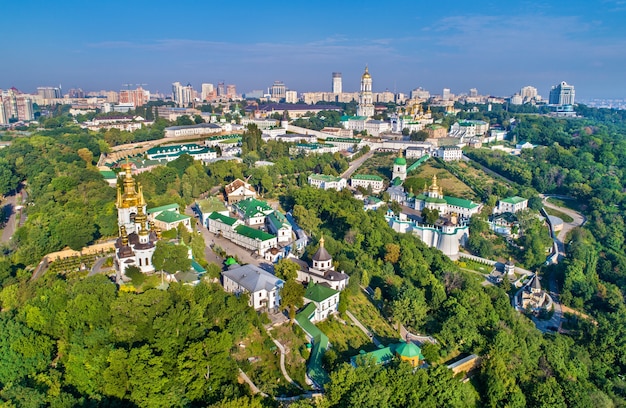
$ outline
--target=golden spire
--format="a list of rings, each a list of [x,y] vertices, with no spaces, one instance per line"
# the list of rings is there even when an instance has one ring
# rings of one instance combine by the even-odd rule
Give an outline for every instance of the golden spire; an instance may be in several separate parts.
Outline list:
[[[122,239],[122,242],[121,240],[123,246],[127,246],[128,244],[128,237],[125,226],[121,226],[120,230],[120,234]]]
[[[322,248],[324,247],[324,238],[322,234],[322,238],[321,236],[319,243],[321,249]]]
[[[147,220],[147,217],[143,211],[143,207],[141,206],[139,206],[137,215],[135,217],[135,223],[141,225],[142,229],[144,228]]]

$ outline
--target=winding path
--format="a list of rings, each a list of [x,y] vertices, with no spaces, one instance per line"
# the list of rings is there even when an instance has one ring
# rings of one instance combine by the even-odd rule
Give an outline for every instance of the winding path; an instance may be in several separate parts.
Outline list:
[[[380,342],[374,335],[371,331],[370,331],[362,324],[358,320],[350,311],[346,311],[346,314],[354,324],[368,336],[374,344],[374,345],[378,347],[381,343]]]

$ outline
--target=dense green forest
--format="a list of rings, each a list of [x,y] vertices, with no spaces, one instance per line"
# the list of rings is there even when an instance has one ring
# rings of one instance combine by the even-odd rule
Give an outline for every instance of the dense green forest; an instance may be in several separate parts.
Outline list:
[[[548,272],[560,274],[564,302],[588,310],[596,322],[572,319],[567,334],[541,334],[527,318],[513,310],[507,292],[495,286],[483,287],[440,252],[426,247],[418,238],[393,232],[386,224],[383,210],[364,212],[362,203],[346,192],[321,191],[306,186],[306,176],[314,170],[337,174],[348,166],[339,155],[288,158],[288,145],[263,143],[254,128],[244,134],[244,163],[220,162],[204,167],[184,157],[139,177],[150,206],[175,201],[184,206],[212,187],[246,175],[264,194],[278,197],[284,210],[291,210],[301,226],[318,239],[323,235],[338,268],[352,276],[345,296],[353,296],[365,284],[380,293],[381,312],[394,323],[401,323],[413,331],[431,334],[439,343],[422,347],[431,368],[414,372],[405,364],[352,368],[331,348],[323,362],[331,377],[322,399],[301,401],[291,406],[345,407],[474,406],[504,407],[603,407],[626,406],[626,382],[621,378],[626,370],[626,307],[622,293],[625,286],[623,173],[626,129],[612,114],[592,111],[591,119],[563,120],[537,116],[522,116],[515,129],[517,138],[544,145],[515,158],[481,150],[467,152],[475,159],[527,188],[574,195],[589,220],[586,227],[571,234],[567,262]],[[116,234],[115,190],[107,186],[94,165],[100,153],[110,147],[104,136],[69,125],[14,139],[12,145],[0,151],[0,180],[6,194],[23,182],[28,195],[27,218],[0,260],[0,399],[10,406],[268,406],[276,406],[276,401],[249,397],[247,386],[237,383],[238,366],[229,354],[239,341],[261,325],[262,318],[246,306],[247,300],[225,294],[218,284],[203,282],[195,287],[172,285],[165,291],[150,288],[142,293],[122,292],[104,276],[57,275],[50,273],[32,282],[27,266],[37,264],[43,254],[68,246],[75,248]],[[471,382],[461,383],[442,363],[462,352],[482,355],[483,364]],[[276,161],[275,167],[257,169],[251,165],[256,157]],[[317,248],[315,241],[305,256],[311,256]]]

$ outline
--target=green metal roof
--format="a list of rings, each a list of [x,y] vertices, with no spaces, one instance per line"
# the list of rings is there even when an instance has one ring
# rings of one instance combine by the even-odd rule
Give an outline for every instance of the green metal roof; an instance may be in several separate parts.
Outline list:
[[[335,295],[339,292],[323,285],[318,284],[314,283],[310,283],[306,291],[304,296],[305,298],[315,302],[322,302],[327,299]]]
[[[478,207],[479,205],[475,203],[474,203],[470,200],[459,198],[447,196],[444,196],[444,198],[448,204],[449,205],[455,206],[468,209],[472,209]]]
[[[361,353],[351,358],[351,362],[355,365],[360,356],[365,356],[362,358],[366,361],[373,358],[375,364],[385,364],[392,360],[396,354],[406,358],[410,358],[419,357],[420,361],[424,359],[423,355],[420,348],[412,342],[408,343],[403,341],[402,342],[389,345],[389,346],[367,353]]]
[[[166,205],[147,209],[147,213],[150,214],[158,212],[166,211],[177,210],[179,209],[179,205],[180,204],[174,203]]]
[[[319,174],[312,174],[308,176],[310,177],[309,178],[316,180],[327,182],[337,182],[341,180],[341,177],[331,176],[333,175]]]
[[[156,220],[170,224],[170,223],[179,222],[180,222],[188,219],[192,217],[186,215],[180,214],[174,211],[164,211],[154,218]]]
[[[222,215],[222,214],[215,212],[214,212],[210,214],[208,218],[210,219],[219,221],[230,226],[234,225],[238,220],[234,218]]]
[[[235,231],[239,234],[246,237],[253,239],[257,239],[261,241],[266,241],[271,239],[276,238],[275,236],[266,232],[252,228],[248,226],[244,225],[240,225],[235,227]]]
[[[420,158],[407,169],[407,173],[408,173],[420,166],[423,163],[429,159],[430,157],[429,155],[425,155]]]
[[[272,211],[272,209],[266,202],[249,197],[233,205],[244,213],[246,218],[249,218],[257,216],[260,214],[266,215],[266,212]]]
[[[199,274],[200,274],[206,273],[206,270],[194,259],[192,259],[191,262],[191,266],[194,271]]]
[[[423,358],[421,350],[418,346],[411,342],[407,343],[401,343],[396,347],[395,352],[401,356],[409,358],[418,357]]]
[[[113,171],[109,170],[100,170],[100,172],[104,178],[105,179],[109,180],[110,179],[115,179],[117,178],[117,174]]]
[[[394,162],[395,165],[406,165],[406,159],[403,157],[397,157]]]
[[[307,367],[307,373],[309,377],[319,385],[323,385],[329,381],[328,375],[322,366],[322,358],[328,346],[328,337],[312,323],[308,320],[313,316],[316,308],[314,303],[309,303],[302,311],[296,315],[296,320],[299,325],[307,334],[313,338],[314,345],[313,346]]]
[[[527,200],[525,198],[517,196],[512,196],[514,197],[509,197],[501,200],[499,201],[504,202],[510,204],[517,204]]]
[[[326,142],[337,142],[350,143],[359,144],[362,140],[363,139],[357,138],[352,138],[332,137],[327,137],[329,138],[325,138]]]
[[[277,229],[278,229],[284,226],[289,227],[291,226],[283,214],[278,211],[275,210],[275,211],[268,215],[267,218],[270,223]]]
[[[352,179],[362,180],[379,181],[383,181],[383,178],[379,176],[375,175],[363,174],[356,174],[352,176]]]

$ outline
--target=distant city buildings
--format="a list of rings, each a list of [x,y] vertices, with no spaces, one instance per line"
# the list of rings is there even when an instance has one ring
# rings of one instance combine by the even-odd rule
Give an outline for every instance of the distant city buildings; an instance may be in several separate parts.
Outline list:
[[[336,95],[342,93],[342,74],[339,72],[333,72],[332,75],[332,93]]]
[[[573,85],[569,85],[564,81],[559,84],[552,87],[549,96],[549,105],[558,105],[562,106],[567,105],[574,105],[575,97],[575,90]]]
[[[286,96],[286,88],[285,84],[281,81],[274,81],[274,82],[269,91],[272,100],[276,102],[280,102],[284,100]]]
[[[150,91],[145,90],[140,86],[133,90],[121,90],[119,93],[119,104],[131,104],[135,107],[145,106],[150,99]]]
[[[193,88],[189,82],[186,86],[182,86],[180,82],[174,82],[172,85],[172,98],[176,105],[180,107],[186,107],[193,102],[194,92]]]

